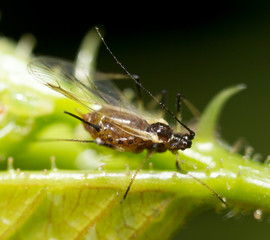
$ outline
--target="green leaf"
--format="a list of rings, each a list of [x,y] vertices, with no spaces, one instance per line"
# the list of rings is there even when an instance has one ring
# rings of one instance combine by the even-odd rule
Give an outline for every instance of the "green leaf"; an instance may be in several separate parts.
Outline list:
[[[189,174],[182,174],[176,171],[174,155],[168,152],[154,155],[137,176],[125,201],[121,202],[132,175],[143,159],[145,154],[120,153],[100,146],[64,142],[60,143],[37,141],[46,138],[73,138],[84,139],[88,136],[83,129],[61,113],[63,104],[73,110],[77,105],[41,86],[36,85],[25,70],[27,63],[32,57],[29,48],[21,49],[25,44],[18,45],[2,38],[0,52],[0,156],[3,169],[8,169],[0,173],[0,239],[152,239],[168,239],[187,222],[189,218],[209,209],[233,215],[243,212],[256,212],[260,215],[270,212],[270,171],[268,166],[231,152],[231,147],[215,136],[216,125],[223,106],[231,96],[243,89],[243,85],[228,88],[219,93],[208,105],[197,125],[196,136],[191,149],[179,152],[181,167]],[[90,72],[94,70],[99,40],[96,35],[90,32],[83,43],[77,58],[76,66]],[[228,208],[212,193],[213,191],[226,201]],[[11,59],[13,68],[5,67],[6,58]],[[16,69],[15,79],[10,79],[10,73]],[[55,161],[58,168],[71,170],[58,170],[55,166]],[[22,78],[28,81],[15,81]],[[10,155],[15,159],[13,167],[13,161]]]
[[[0,230],[1,239],[8,237],[12,239],[47,239],[51,238],[62,239],[90,239],[95,239],[94,235],[99,239],[131,239],[136,236],[142,239],[154,239],[158,236],[162,236],[162,239],[167,239],[178,226],[183,224],[186,215],[201,205],[201,201],[187,201],[193,194],[188,188],[189,184],[194,185],[193,189],[202,200],[210,195],[208,191],[200,190],[201,186],[193,183],[187,175],[171,172],[142,172],[137,179],[132,192],[124,202],[119,204],[130,178],[126,173],[108,172],[74,172],[52,171],[47,173],[33,172],[12,172],[0,174],[1,217]]]

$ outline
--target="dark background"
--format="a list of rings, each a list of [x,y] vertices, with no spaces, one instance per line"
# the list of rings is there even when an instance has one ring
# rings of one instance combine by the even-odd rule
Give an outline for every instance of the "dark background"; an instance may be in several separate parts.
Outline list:
[[[169,106],[174,106],[174,100],[176,92],[181,90],[201,111],[217,92],[226,87],[246,82],[248,89],[234,97],[226,106],[221,116],[220,125],[223,138],[230,143],[234,142],[240,137],[244,137],[257,153],[261,153],[264,160],[269,153],[270,117],[270,3],[262,1],[244,1],[209,3],[205,2],[201,3],[194,1],[190,3],[179,2],[175,5],[168,2],[154,3],[148,7],[146,3],[132,2],[111,5],[106,3],[74,1],[70,3],[66,2],[61,5],[49,1],[33,4],[6,2],[0,4],[2,15],[0,26],[1,33],[16,40],[24,33],[33,33],[37,39],[36,54],[53,55],[66,58],[73,59],[81,40],[86,32],[94,25],[103,26],[106,31],[106,40],[114,53],[130,71],[139,74],[146,87],[156,93],[165,87],[169,92]],[[200,238],[215,239],[266,239],[270,234],[269,225],[266,218],[262,223],[257,223],[251,216],[235,220],[228,220],[224,217],[210,213],[193,220],[179,236],[183,239],[196,239]],[[98,58],[99,69],[105,71],[122,71],[112,59],[103,47]],[[187,120],[189,115],[183,110]]]

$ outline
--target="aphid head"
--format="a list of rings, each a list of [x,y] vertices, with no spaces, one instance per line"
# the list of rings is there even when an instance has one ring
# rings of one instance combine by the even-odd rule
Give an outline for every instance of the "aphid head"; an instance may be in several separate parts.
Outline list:
[[[187,148],[191,148],[193,136],[187,133],[185,134],[179,133],[175,133],[171,139],[170,141],[170,145],[169,149],[172,151],[179,150],[185,150]]]

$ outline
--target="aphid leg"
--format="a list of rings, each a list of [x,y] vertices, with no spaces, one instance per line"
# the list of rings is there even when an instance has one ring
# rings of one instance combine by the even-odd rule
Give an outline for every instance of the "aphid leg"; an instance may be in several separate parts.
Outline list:
[[[64,113],[69,115],[75,118],[88,125],[92,127],[98,132],[102,129],[100,127],[85,120],[76,115],[66,111],[64,111]]]
[[[195,116],[193,117],[200,118],[201,114],[200,112],[195,105],[190,102],[184,95],[182,98],[182,99],[184,103],[192,114]]]
[[[184,96],[180,93],[181,92],[177,93],[176,102],[176,116],[181,122],[182,120],[182,116],[181,114],[182,110],[182,102],[184,102],[187,107],[192,114],[197,118],[199,118],[201,114],[199,110]],[[180,132],[181,125],[177,124],[177,132]]]
[[[209,186],[198,178],[189,173],[185,173],[189,176],[202,185],[210,191],[213,195],[214,196],[218,198],[228,209],[229,207],[226,202],[222,197]]]
[[[164,88],[161,93],[162,94],[161,97],[161,102],[164,104],[166,104],[167,92],[166,88],[165,90]]]
[[[177,150],[176,152],[174,152],[176,159],[176,167],[179,172],[181,172],[181,169],[179,159],[179,154]]]
[[[165,89],[163,89],[161,93],[161,102],[165,105],[166,104],[167,94],[167,90]],[[161,109],[161,115],[163,118],[165,114],[165,110],[163,109]]]
[[[243,138],[239,138],[233,145],[233,146],[230,152],[233,154],[235,153],[239,153],[244,147],[247,143],[245,139]]]
[[[121,201],[122,204],[125,199],[135,179],[138,173],[141,169],[145,163],[151,156],[153,152],[154,151],[148,151],[147,154],[144,159],[140,165],[136,170],[136,171],[132,177],[130,182],[127,188],[123,198]]]
[[[182,94],[180,91],[178,94],[177,92],[176,103],[176,116],[178,120],[179,118],[180,122],[182,117],[181,114],[181,106]],[[181,126],[182,125],[178,124],[176,126],[176,131],[179,132],[180,132],[181,128]]]
[[[180,92],[178,92],[176,98],[176,114],[177,118],[181,121],[181,107],[182,93]]]
[[[228,208],[228,206],[226,202],[222,198],[222,197],[209,186],[198,178],[187,172],[182,170],[179,163],[179,154],[177,150],[176,152],[174,152],[176,159],[176,166],[177,170],[183,174],[183,173],[189,176],[206,188],[216,197]]]
[[[182,106],[182,102],[184,102],[184,103],[192,114],[197,118],[199,118],[201,114],[199,110],[184,96],[183,96],[181,92],[177,93],[176,104],[176,115],[179,120],[182,121],[181,111]],[[177,129],[178,132],[181,129]]]

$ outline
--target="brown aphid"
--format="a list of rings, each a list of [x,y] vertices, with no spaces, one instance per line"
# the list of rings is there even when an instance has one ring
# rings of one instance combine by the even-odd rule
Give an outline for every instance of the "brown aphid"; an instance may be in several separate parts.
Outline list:
[[[126,73],[125,77],[130,77],[137,85],[137,90],[143,90],[154,99],[161,108],[167,112],[181,125],[188,131],[185,133],[175,132],[164,119],[157,118],[144,111],[140,110],[128,101],[108,78],[115,76],[111,74],[87,73],[78,67],[76,68],[70,63],[59,59],[47,57],[40,57],[33,60],[29,65],[29,70],[32,75],[48,87],[79,103],[86,108],[88,112],[79,116],[65,111],[65,113],[83,122],[85,128],[90,134],[94,140],[63,140],[67,141],[90,142],[111,148],[118,151],[138,153],[147,150],[146,156],[141,164],[134,174],[126,191],[123,200],[125,199],[134,180],[138,172],[150,156],[156,152],[160,153],[169,150],[176,156],[176,167],[180,171],[178,155],[178,150],[184,150],[191,147],[195,133],[179,120],[174,113],[173,113],[149,91],[141,84],[137,76],[130,74],[112,53],[100,35],[103,42],[116,61]],[[216,192],[198,178],[187,174],[211,191],[222,203],[226,204]],[[180,96],[177,102],[177,111],[180,111]],[[140,91],[137,96],[141,96]]]
[[[93,142],[114,149],[118,151],[139,153],[144,150],[148,150],[149,154],[153,152],[164,152],[169,150],[176,154],[178,150],[184,150],[191,147],[194,136],[194,132],[188,129],[190,133],[175,133],[172,128],[168,125],[164,119],[158,119],[143,111],[139,111],[136,107],[126,100],[119,90],[107,79],[93,80],[92,77],[85,75],[80,79],[75,76],[75,69],[72,64],[59,59],[46,57],[40,57],[33,60],[29,65],[29,69],[32,75],[44,84],[54,90],[79,103],[87,109],[88,113],[78,116],[68,112],[64,112],[82,121],[86,129],[95,140],[82,142]],[[179,162],[177,166],[179,169]]]
[[[191,147],[190,134],[174,133],[172,128],[166,124],[160,122],[150,123],[147,120],[136,114],[118,109],[104,107],[98,111],[83,115],[84,120],[93,124],[98,127],[98,129],[84,123],[85,129],[91,134],[94,139],[99,138],[103,143],[110,144],[117,150],[139,153],[146,149],[150,151],[154,151],[160,153],[168,150],[175,151],[180,149],[183,150]]]

